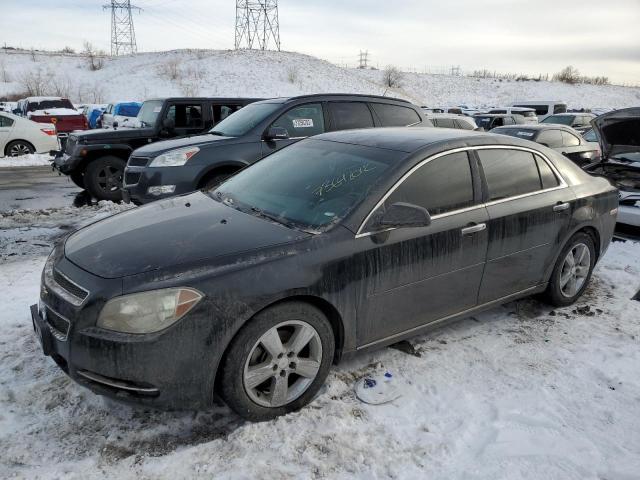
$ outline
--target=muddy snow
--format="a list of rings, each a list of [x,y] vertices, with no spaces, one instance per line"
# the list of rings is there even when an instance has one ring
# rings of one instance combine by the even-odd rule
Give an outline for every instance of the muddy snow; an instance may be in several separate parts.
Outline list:
[[[530,299],[508,304],[391,348],[367,354],[333,368],[325,387],[311,405],[301,411],[269,422],[254,424],[243,421],[222,404],[205,411],[161,412],[122,405],[99,397],[69,380],[50,359],[42,356],[30,323],[28,306],[37,301],[40,273],[53,240],[68,230],[126,208],[106,202],[91,207],[7,212],[0,219],[0,478],[118,478],[122,479],[261,478],[306,478],[563,479],[636,479],[640,470],[640,302],[631,300],[640,285],[640,243],[614,243],[598,266],[588,291],[576,305],[557,310]],[[389,371],[397,381],[403,396],[389,404],[374,406],[357,401],[353,388],[359,378]]]

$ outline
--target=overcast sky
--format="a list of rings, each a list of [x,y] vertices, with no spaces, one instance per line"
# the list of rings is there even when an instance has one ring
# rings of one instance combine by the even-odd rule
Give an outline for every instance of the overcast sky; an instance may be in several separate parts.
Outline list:
[[[458,65],[465,71],[484,69],[518,73],[553,73],[570,64],[589,75],[605,75],[617,82],[640,84],[640,0],[447,0],[443,2],[432,0],[279,0],[282,49],[310,54],[341,64],[356,65],[359,50],[368,50],[372,64],[382,67],[390,63],[405,68],[436,71]],[[0,0],[0,42],[13,46],[58,49],[67,45],[79,49],[85,39],[108,52],[110,36],[110,15],[100,7],[109,0]],[[234,48],[235,1],[231,0],[134,0],[143,10],[133,16],[140,51],[186,48]]]

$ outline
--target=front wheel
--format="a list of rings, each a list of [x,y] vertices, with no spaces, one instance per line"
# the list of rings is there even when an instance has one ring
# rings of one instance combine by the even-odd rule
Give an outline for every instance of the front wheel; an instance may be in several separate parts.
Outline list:
[[[573,304],[583,293],[587,286],[594,268],[596,256],[594,243],[591,236],[580,231],[569,240],[561,252],[554,267],[545,295],[550,304],[557,306],[565,306]]]
[[[34,147],[29,143],[25,141],[20,140],[16,140],[9,143],[6,148],[5,155],[12,157],[16,157],[34,153],[35,151]]]
[[[98,200],[108,200],[117,202],[122,200],[121,190],[126,162],[120,158],[113,156],[107,156],[91,161],[87,167],[84,177],[84,184],[91,195]]]
[[[82,189],[86,188],[84,180],[84,173],[82,172],[74,172],[69,175],[69,176],[73,183]]]
[[[321,311],[310,305],[298,301],[280,304],[263,311],[242,328],[233,340],[223,361],[220,385],[221,395],[230,408],[247,420],[262,421],[297,410],[311,401],[326,379],[333,359],[335,345],[332,327]]]

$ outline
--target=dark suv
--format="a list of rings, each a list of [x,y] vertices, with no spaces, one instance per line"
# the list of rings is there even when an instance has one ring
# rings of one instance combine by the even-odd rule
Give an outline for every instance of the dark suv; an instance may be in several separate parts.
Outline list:
[[[135,128],[100,129],[73,133],[69,136],[65,149],[57,154],[53,166],[60,172],[69,176],[79,187],[87,189],[93,197],[102,200],[120,201],[121,197],[121,190],[124,168],[129,155],[137,148],[158,141],[177,137],[200,134],[209,130],[220,121],[256,99],[240,98],[210,98],[175,97],[171,98],[146,100],[137,115]]]
[[[242,168],[257,161],[275,151],[301,139],[324,132],[360,128],[402,126],[432,126],[417,106],[403,100],[386,97],[346,94],[319,94],[287,98],[279,98],[252,103],[223,121],[205,135],[160,142],[140,148],[132,153],[125,170],[123,190],[123,200],[138,203],[146,203],[157,199],[200,189],[212,188]]]

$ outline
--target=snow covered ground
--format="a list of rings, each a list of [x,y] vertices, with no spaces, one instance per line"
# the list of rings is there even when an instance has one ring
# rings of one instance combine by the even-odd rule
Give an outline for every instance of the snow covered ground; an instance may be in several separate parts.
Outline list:
[[[0,157],[0,168],[7,167],[34,166],[50,166],[52,158],[49,154],[30,154],[26,155],[23,155],[19,157],[10,157],[6,156]]]
[[[342,68],[311,56],[290,52],[214,50],[145,53],[130,57],[107,58],[101,71],[90,71],[85,57],[69,56],[36,53],[34,62],[30,52],[18,53],[0,50],[0,70],[5,71],[8,82],[0,82],[0,96],[25,91],[25,84],[46,86],[45,94],[59,94],[70,98],[77,103],[99,103],[120,101],[124,99],[142,100],[156,96],[188,95],[268,97],[331,92],[361,93],[400,96],[421,105],[436,106],[456,105],[462,103],[490,106],[501,106],[516,100],[531,99],[564,100],[574,107],[618,108],[638,105],[640,101],[640,89],[615,86],[568,85],[554,82],[522,82],[441,75],[405,73],[400,88],[387,90],[382,79],[382,71]]]
[[[575,306],[554,310],[532,299],[512,303],[411,340],[410,354],[389,347],[332,368],[326,387],[308,408],[267,423],[245,423],[221,404],[203,412],[160,412],[133,408],[105,400],[71,382],[52,360],[42,356],[31,329],[28,306],[37,301],[40,273],[53,239],[72,228],[126,208],[105,202],[93,207],[4,212],[0,223],[0,478],[117,478],[121,479],[264,478],[380,478],[487,479],[636,480],[640,471],[640,302],[631,299],[640,285],[640,243],[614,243],[600,263],[585,295]],[[392,372],[404,395],[390,404],[372,407],[356,400],[353,385],[362,375]]]

